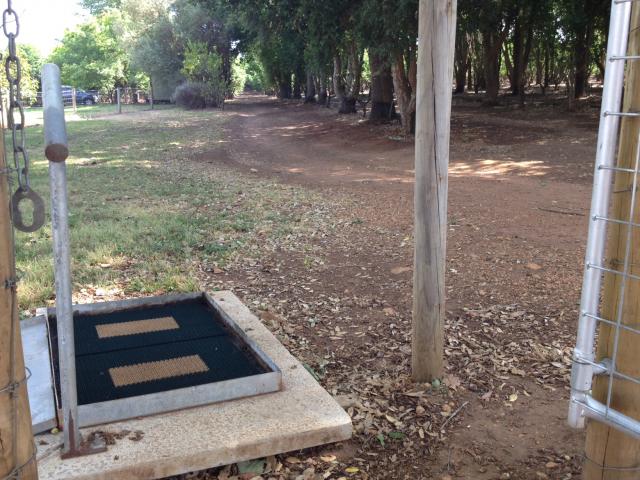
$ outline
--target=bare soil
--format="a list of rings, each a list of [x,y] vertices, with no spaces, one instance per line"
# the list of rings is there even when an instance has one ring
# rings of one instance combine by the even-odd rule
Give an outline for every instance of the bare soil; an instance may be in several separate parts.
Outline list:
[[[267,478],[492,479],[578,478],[582,461],[583,434],[565,426],[571,353],[575,334],[597,126],[597,110],[571,114],[549,108],[518,110],[480,107],[463,102],[453,107],[447,278],[448,299],[446,351],[448,369],[441,385],[414,385],[410,379],[411,269],[412,255],[413,141],[400,136],[397,126],[373,126],[355,116],[338,116],[334,110],[248,95],[227,104],[225,141],[213,150],[193,160],[200,165],[223,164],[244,174],[316,190],[326,199],[335,227],[332,234],[312,236],[298,251],[276,252],[241,270],[232,270],[211,280],[216,287],[234,289],[346,407],[354,420],[355,436],[349,443],[294,453],[274,460]],[[228,468],[218,473],[198,474],[229,478],[236,470]]]

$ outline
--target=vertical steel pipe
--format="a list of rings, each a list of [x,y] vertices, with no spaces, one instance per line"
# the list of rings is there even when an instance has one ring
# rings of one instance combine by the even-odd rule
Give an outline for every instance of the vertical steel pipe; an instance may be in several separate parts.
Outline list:
[[[593,317],[599,311],[602,270],[591,266],[602,266],[604,260],[607,230],[607,224],[599,219],[608,216],[613,176],[613,171],[609,168],[615,166],[617,140],[620,118],[616,113],[620,112],[625,72],[625,61],[614,59],[627,54],[631,8],[631,2],[620,2],[612,0],[607,59],[596,156],[594,182],[581,302],[577,341],[574,356],[571,384],[572,390],[568,421],[573,428],[583,428],[585,423],[585,405],[592,386],[596,321]]]
[[[80,442],[77,418],[77,399],[71,273],[66,168],[65,160],[68,154],[67,139],[59,68],[53,64],[48,64],[43,67],[42,75],[45,141],[46,149],[45,153],[50,161],[49,165],[53,246],[56,299],[56,312],[58,339],[60,379],[64,429],[64,440],[63,455],[75,452],[78,448]]]
[[[64,105],[60,82],[60,71],[57,65],[53,64],[47,64],[43,66],[42,77],[42,92],[44,120],[45,152],[46,158],[53,162],[64,162],[68,156],[68,150],[66,126],[64,116]]]

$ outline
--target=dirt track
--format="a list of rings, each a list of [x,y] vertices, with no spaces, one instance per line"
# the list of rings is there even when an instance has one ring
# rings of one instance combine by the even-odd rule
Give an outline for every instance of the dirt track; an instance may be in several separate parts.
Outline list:
[[[398,137],[394,127],[371,126],[351,116],[340,118],[329,109],[251,96],[227,104],[226,142],[199,161],[220,162],[247,174],[319,190],[330,201],[349,205],[344,232],[332,238],[312,239],[320,263],[308,266],[303,252],[266,258],[253,274],[237,273],[224,282],[250,301],[275,292],[289,299],[280,311],[264,313],[263,320],[287,324],[292,338],[304,338],[304,348],[289,347],[305,359],[332,357],[324,385],[338,394],[356,395],[365,407],[353,410],[358,436],[333,453],[346,465],[358,461],[363,478],[440,478],[444,476],[479,479],[510,478],[569,478],[580,470],[583,436],[564,427],[568,393],[568,361],[576,323],[597,123],[595,112],[570,116],[548,110],[519,111],[489,110],[463,105],[453,108],[448,261],[448,324],[447,357],[450,388],[444,405],[441,397],[420,399],[417,405],[397,396],[398,378],[408,378],[407,352],[411,305],[413,142]],[[398,415],[416,409],[403,424],[408,438],[382,446],[371,440],[371,426],[358,417],[369,402]],[[299,319],[310,315],[290,310],[293,302],[313,306],[319,296],[342,299],[340,314],[322,330]],[[415,426],[424,422],[421,405],[430,413],[463,407],[440,438],[423,440]],[[346,346],[329,339],[341,330],[358,334]],[[391,384],[369,388],[365,380],[379,375]],[[381,393],[392,391],[388,403]],[[310,458],[327,451],[306,453]]]

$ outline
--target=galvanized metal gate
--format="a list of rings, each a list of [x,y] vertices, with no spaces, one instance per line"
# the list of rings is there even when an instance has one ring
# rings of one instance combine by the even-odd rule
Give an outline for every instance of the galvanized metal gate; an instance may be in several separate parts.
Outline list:
[[[623,382],[640,383],[640,379],[620,371],[618,357],[621,334],[625,336],[632,335],[640,346],[640,330],[626,325],[623,319],[625,305],[638,299],[629,298],[626,294],[630,282],[640,282],[640,277],[632,267],[632,241],[640,230],[636,208],[640,166],[640,148],[635,152],[634,168],[622,167],[617,158],[621,118],[628,117],[640,117],[640,112],[623,112],[621,108],[628,62],[640,60],[640,51],[627,55],[628,48],[632,5],[634,0],[613,0],[612,4],[605,79],[597,149],[594,184],[578,332],[571,383],[572,390],[568,424],[577,428],[583,428],[587,417],[609,425],[640,439],[640,422],[614,409],[611,404],[616,392],[616,386]],[[617,175],[631,176],[631,206],[625,218],[612,218],[611,207],[614,181]],[[601,305],[601,291],[605,274],[616,276],[620,286],[615,315],[604,318]],[[625,243],[620,262],[614,265],[606,260],[608,230],[612,226],[625,228],[623,239]],[[597,360],[595,352],[597,328],[599,324],[609,325],[613,333],[613,347],[611,357]],[[606,401],[597,401],[592,395],[593,376],[604,376],[607,386]]]

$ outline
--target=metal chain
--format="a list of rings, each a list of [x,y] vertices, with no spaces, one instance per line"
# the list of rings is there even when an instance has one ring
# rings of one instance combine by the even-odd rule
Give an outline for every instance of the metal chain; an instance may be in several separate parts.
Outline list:
[[[19,19],[17,13],[12,7],[12,0],[7,0],[7,7],[3,13],[3,31],[8,40],[8,54],[5,60],[5,71],[9,88],[8,111],[8,126],[11,130],[12,136],[13,158],[18,180],[19,188],[25,192],[30,189],[29,172],[29,157],[26,149],[24,132],[25,126],[25,116],[21,98],[22,66],[17,54],[16,38],[19,34],[20,28]],[[13,28],[8,27],[13,23]]]
[[[7,0],[7,6],[2,15],[3,31],[8,40],[8,54],[5,60],[5,71],[9,91],[7,119],[12,138],[13,163],[18,182],[18,188],[11,200],[11,214],[13,223],[16,229],[25,232],[35,232],[45,223],[45,212],[44,203],[39,195],[30,188],[30,179],[29,174],[30,162],[26,147],[25,130],[25,114],[21,96],[22,66],[17,52],[16,39],[20,31],[20,25],[17,13],[12,7],[12,0]],[[33,205],[33,221],[29,224],[25,223],[20,207],[25,200]]]

